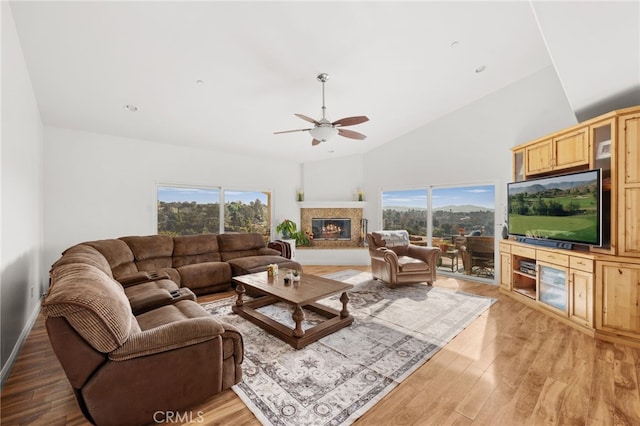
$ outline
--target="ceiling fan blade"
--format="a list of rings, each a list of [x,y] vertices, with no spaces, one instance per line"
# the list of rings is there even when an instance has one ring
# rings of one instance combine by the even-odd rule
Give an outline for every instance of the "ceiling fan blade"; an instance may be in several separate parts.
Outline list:
[[[304,120],[312,123],[317,125],[319,122],[307,116],[300,114],[296,114],[298,113],[294,114],[294,115]]]
[[[322,142],[314,138],[312,141],[312,146],[315,146],[321,143]]]
[[[358,124],[365,122],[369,120],[368,117],[364,116],[356,116],[352,117],[347,117],[333,122],[331,125],[344,127],[345,126],[350,126]]]
[[[289,133],[296,132],[307,131],[312,130],[309,128],[307,129],[300,129],[284,131],[274,132],[274,134],[278,134]]]
[[[361,140],[363,140],[367,137],[364,134],[350,130],[340,129],[338,129],[338,134],[344,137],[354,139]]]

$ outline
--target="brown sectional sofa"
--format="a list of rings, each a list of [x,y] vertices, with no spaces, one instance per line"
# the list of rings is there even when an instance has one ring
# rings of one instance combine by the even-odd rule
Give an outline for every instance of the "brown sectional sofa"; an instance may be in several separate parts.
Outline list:
[[[242,377],[243,343],[241,334],[231,326],[216,320],[196,301],[196,294],[230,289],[232,275],[262,271],[272,262],[284,267],[301,270],[301,265],[281,256],[278,251],[267,248],[260,234],[211,234],[173,237],[163,235],[135,236],[81,243],[66,250],[50,271],[50,288],[42,304],[47,330],[52,347],[65,372],[85,417],[96,425],[147,424],[160,420],[163,413],[185,410],[239,382]]]
[[[218,235],[214,234],[205,234],[189,236],[170,236],[166,235],[132,236],[113,239],[84,242],[67,250],[63,254],[79,246],[87,245],[93,247],[103,255],[113,273],[113,277],[125,286],[143,281],[149,281],[151,273],[168,278],[180,287],[186,287],[198,295],[231,289],[232,276],[264,271],[269,264],[277,264],[283,268],[302,270],[301,264],[280,255],[278,251],[267,247],[262,235],[257,233],[227,233]]]

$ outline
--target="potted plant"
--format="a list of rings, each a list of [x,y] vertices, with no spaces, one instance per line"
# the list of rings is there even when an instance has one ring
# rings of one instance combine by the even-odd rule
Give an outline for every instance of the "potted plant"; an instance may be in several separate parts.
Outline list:
[[[288,219],[286,219],[276,226],[276,231],[280,233],[284,239],[290,239],[295,238],[294,236],[297,230],[297,226],[296,223]]]
[[[310,240],[307,233],[303,231],[299,231],[292,234],[292,239],[293,237],[296,241],[296,246],[309,246],[310,244]]]

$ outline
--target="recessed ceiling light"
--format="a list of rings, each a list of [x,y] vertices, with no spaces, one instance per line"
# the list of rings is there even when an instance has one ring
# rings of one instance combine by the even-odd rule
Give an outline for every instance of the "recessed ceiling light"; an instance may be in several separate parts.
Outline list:
[[[124,108],[129,111],[134,112],[138,111],[139,108],[137,106],[130,104],[126,104],[128,105],[124,105]]]
[[[479,73],[483,72],[486,68],[486,66],[482,65],[480,66],[475,69],[475,73]]]

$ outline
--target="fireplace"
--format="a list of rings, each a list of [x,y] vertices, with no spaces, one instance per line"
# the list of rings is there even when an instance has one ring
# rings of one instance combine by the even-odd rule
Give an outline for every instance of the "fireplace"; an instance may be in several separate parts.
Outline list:
[[[301,208],[301,225],[303,231],[314,234],[310,244],[314,248],[337,248],[360,247],[363,245],[364,237],[362,230],[363,209],[358,207],[314,207],[312,208]]]
[[[312,218],[312,225],[311,225],[314,241],[341,240],[351,241],[351,219],[347,218]]]

